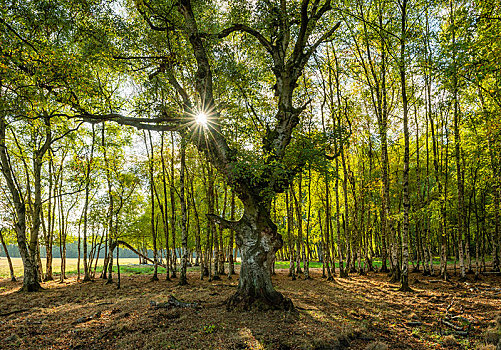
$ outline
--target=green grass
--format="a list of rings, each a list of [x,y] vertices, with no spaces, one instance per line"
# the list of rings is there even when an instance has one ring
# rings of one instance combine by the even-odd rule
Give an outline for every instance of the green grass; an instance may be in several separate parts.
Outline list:
[[[288,261],[276,261],[275,264],[275,268],[278,269],[288,269],[289,267],[290,262]],[[322,268],[322,263],[314,261],[310,261],[309,263],[309,267],[312,268]],[[380,268],[382,264],[381,260],[377,259],[372,260],[372,265],[378,268]],[[438,259],[434,259],[433,264],[438,266],[439,264],[440,266],[440,260]],[[454,260],[448,260],[448,261],[449,266],[454,264]],[[335,264],[335,268],[339,268],[339,264],[337,261]],[[304,265],[302,261],[301,260],[300,266],[304,269]],[[362,264],[365,265],[365,261],[366,260],[362,259]],[[387,264],[388,268],[390,267],[389,264],[390,264],[388,259]],[[346,259],[344,262],[345,266],[346,264]],[[409,265],[412,266],[412,264]]]
[[[120,260],[120,271],[124,274],[153,274],[154,268],[152,265],[137,265],[137,258],[125,258]],[[0,261],[0,278],[6,278],[10,277],[9,271],[6,258],[2,258]],[[77,274],[77,266],[76,259],[67,259],[67,267],[66,271],[67,275]],[[16,276],[21,276],[23,272],[22,266],[22,262],[20,258],[12,258]],[[289,261],[275,261],[275,269],[289,269]],[[53,270],[55,276],[59,275],[60,269],[60,259],[54,259],[53,264]],[[314,261],[310,261],[309,266],[311,268],[322,268],[322,263]],[[99,275],[102,271],[102,259],[99,260],[95,275]],[[378,258],[372,261],[374,267],[381,267],[381,262]],[[162,267],[158,267],[158,274],[164,274],[166,269]],[[190,267],[187,271],[199,271],[199,267]],[[438,266],[441,262],[437,257],[434,261],[434,265]],[[454,260],[449,260],[448,262],[449,266],[454,264]],[[113,268],[114,273],[117,273],[117,268],[115,265]],[[45,271],[45,259],[43,259],[44,273]],[[339,263],[336,262],[335,267],[339,269]],[[236,262],[235,265],[240,265],[240,262]],[[302,261],[301,263],[301,268],[304,268]],[[387,263],[389,268],[389,260]],[[81,272],[83,268],[81,264]],[[178,270],[180,266],[178,263]]]
[[[154,270],[154,265],[120,265],[120,274],[153,274]],[[165,273],[166,269],[160,266],[159,266],[157,270],[157,274],[161,274]],[[102,273],[102,266],[98,266],[96,269],[96,275]],[[191,271],[199,270],[199,267],[190,267],[186,270]],[[77,269],[71,271],[67,271],[67,274],[71,275],[72,274],[77,274]],[[115,264],[113,267],[113,272],[116,273],[118,272],[118,268]],[[178,266],[178,272],[180,267]]]
[[[275,269],[288,269],[289,267],[290,262],[288,261],[276,261],[275,264]],[[309,263],[309,267],[312,268],[322,268],[322,263],[310,261]],[[301,264],[301,268],[304,268],[304,265],[302,261]]]

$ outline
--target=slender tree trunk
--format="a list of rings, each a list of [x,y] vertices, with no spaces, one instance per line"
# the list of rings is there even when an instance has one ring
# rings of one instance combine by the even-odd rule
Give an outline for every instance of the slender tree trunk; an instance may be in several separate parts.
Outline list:
[[[230,230],[229,245],[229,265],[228,278],[232,278],[230,277],[235,274],[234,265],[234,257],[233,253],[234,243],[234,230],[232,229]],[[235,194],[232,190],[231,196],[230,213],[230,220],[233,221],[235,220]]]
[[[461,165],[461,138],[459,128],[459,117],[458,84],[456,54],[455,21],[455,17],[453,1],[450,1],[451,11],[452,42],[453,48],[453,70],[452,83],[454,103],[454,125],[455,147],[456,169],[458,203],[457,218],[457,229],[459,252],[459,258],[461,279],[465,280],[466,274],[464,256],[464,251],[465,219],[464,190],[464,174]]]
[[[188,252],[188,241],[187,218],[187,212],[185,196],[185,171],[186,163],[185,165],[186,149],[186,141],[184,136],[182,136],[181,141],[180,178],[180,196],[181,212],[182,216],[181,221],[181,228],[182,236],[181,240],[182,248],[182,263],[179,284],[182,285],[187,285],[187,274]]]
[[[325,202],[326,208],[325,223],[325,235],[324,258],[324,263],[327,273],[327,280],[332,282],[333,278],[330,267],[330,255],[331,257],[330,250],[331,245],[330,242],[330,224],[331,220],[330,203],[330,196],[329,194],[330,190],[328,174],[326,171],[325,178]],[[319,214],[319,221],[321,224],[321,218]]]
[[[11,281],[14,282],[16,282],[17,281],[14,274],[14,271],[11,259],[2,233],[3,232],[3,228],[0,228],[0,240],[3,248],[5,252],[6,257],[8,261],[9,269],[11,277]]]
[[[219,249],[218,234],[216,226],[212,220],[209,220],[209,228],[211,239],[210,258],[214,260],[213,269],[213,273],[211,276],[211,280],[220,280],[219,271]],[[214,176],[212,167],[209,163],[208,170],[208,177],[207,175],[208,183],[208,214],[210,215],[215,213],[215,202],[217,195],[215,194],[215,190],[214,186],[215,182],[215,176]]]
[[[409,194],[409,167],[410,159],[409,143],[408,112],[408,106],[406,86],[405,57],[406,34],[407,28],[406,22],[407,18],[407,0],[403,0],[401,4],[401,28],[400,67],[400,73],[402,100],[404,137],[404,160],[403,183],[403,200],[404,212],[402,238],[402,261],[401,284],[400,291],[411,291],[408,280],[408,270],[409,250],[408,246],[409,228],[410,197]]]
[[[49,173],[48,175],[49,181],[48,191],[49,195],[47,209],[47,228],[43,231],[46,231],[45,237],[46,255],[46,270],[45,281],[49,281],[53,280],[53,268],[52,270],[53,254],[52,250],[53,232],[51,223],[52,221],[52,217],[54,214],[52,211],[52,197],[54,192],[55,194],[55,189],[53,189],[53,176],[54,172],[53,165],[53,160],[50,156],[49,163]],[[44,223],[43,214],[41,211],[41,222],[44,230]]]
[[[176,205],[175,200],[175,187],[174,189],[175,184],[174,165],[175,161],[174,142],[174,133],[171,133],[172,148],[171,157],[171,179],[170,188],[171,210],[171,223],[172,245],[172,270],[171,277],[176,279],[177,269],[177,265],[176,242],[176,229],[175,225],[176,221],[175,217],[175,209]]]
[[[490,231],[492,232],[491,242],[492,240],[492,270],[496,272],[501,271],[500,255],[501,233],[501,167],[495,163],[499,164],[499,159],[496,159],[493,148],[494,146],[490,136],[488,142],[492,171],[494,180],[493,187],[493,196],[494,218],[494,230]]]
[[[120,272],[119,255],[119,249],[120,249],[118,244],[117,243],[116,249],[116,253],[117,271],[117,289],[120,289],[121,287],[121,276]]]
[[[148,132],[149,139],[150,153],[148,156],[149,169],[150,191],[151,215],[150,221],[152,238],[153,245],[153,249],[154,259],[153,257],[154,265],[154,272],[151,281],[158,281],[158,261],[157,238],[157,231],[155,223],[155,199],[154,166],[154,158],[153,145],[151,137],[151,132]],[[148,154],[148,144],[145,132],[144,136],[146,149]],[[118,255],[118,249],[117,251],[117,257]]]
[[[218,242],[219,244],[217,257],[218,261],[218,273],[220,276],[225,275],[224,266],[225,259],[224,256],[223,235],[223,227],[220,226],[218,231],[217,231],[219,235],[218,238]],[[225,186],[223,201],[223,205],[222,212],[221,216],[224,218],[226,214],[227,198],[227,193],[228,189],[226,185]]]
[[[91,280],[90,273],[90,268],[88,262],[87,229],[88,231],[88,213],[89,201],[91,176],[91,169],[92,165],[94,148],[95,138],[95,129],[93,124],[92,127],[92,138],[91,151],[90,155],[87,159],[86,173],[85,186],[85,199],[83,211],[83,218],[84,222],[83,233],[83,257],[84,277],[83,281],[86,282]]]
[[[292,277],[292,280],[296,280],[295,265],[294,267],[295,261],[294,247],[293,226],[293,217],[292,204],[289,200],[289,195],[291,192],[290,188],[286,192],[286,197],[287,223],[287,236],[289,244],[289,257],[290,261],[289,268],[289,277]]]
[[[305,243],[303,237],[303,229],[302,206],[302,173],[300,173],[298,180],[298,192],[297,197],[293,191],[293,196],[296,206],[296,211],[298,231],[298,241],[297,239],[298,245],[297,247],[298,251],[298,266],[300,266],[300,256],[303,260],[304,278],[309,280],[309,272],[306,264],[307,256],[306,258]],[[300,271],[297,271],[299,276]]]
[[[80,233],[81,221],[81,217],[80,220],[78,222],[78,249],[77,268],[77,281],[80,281],[81,275],[80,267],[81,259],[81,238]],[[104,267],[103,268],[104,270]]]
[[[169,235],[168,209],[167,183],[166,179],[167,177],[167,170],[165,157],[164,152],[164,145],[165,135],[162,131],[161,138],[161,151],[162,173],[163,195],[164,195],[163,202],[163,207],[159,200],[159,205],[161,209],[163,208],[162,212],[163,224],[165,240],[165,246],[166,252],[165,256],[166,260],[165,267],[166,265],[166,280],[170,282],[170,274],[169,270],[170,268],[170,264]]]
[[[447,232],[448,228],[447,223],[447,202],[445,199],[443,200],[442,215],[442,221],[443,231],[441,253],[441,275],[445,281],[448,279],[447,270],[447,239],[448,237]],[[448,197],[448,180],[449,172],[447,171],[449,164],[449,152],[448,148],[449,144],[449,140],[448,131],[444,130],[446,131],[442,131],[442,136],[444,133],[446,138],[445,155],[441,157],[446,159],[443,168],[447,170],[445,171],[444,188],[444,198]],[[453,234],[451,239],[454,239]],[[453,253],[454,257],[455,255],[454,251]],[[444,126],[441,127],[444,129]],[[442,123],[446,124],[445,122]]]
[[[24,275],[22,291],[32,292],[42,290],[39,280],[36,257],[33,253],[28,250],[26,235],[26,206],[23,197],[19,191],[13,176],[14,175],[7,151],[6,142],[6,125],[4,116],[0,114],[0,152],[1,170],[4,176],[8,188],[12,198],[17,218],[15,223],[15,227],[19,251],[23,262]]]

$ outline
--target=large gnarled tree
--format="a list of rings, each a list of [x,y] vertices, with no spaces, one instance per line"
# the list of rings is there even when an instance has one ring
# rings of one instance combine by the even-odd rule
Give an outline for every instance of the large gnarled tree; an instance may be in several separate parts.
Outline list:
[[[233,23],[217,33],[202,32],[200,24],[208,19],[197,15],[202,10],[195,8],[190,0],[182,0],[163,6],[145,1],[136,1],[135,6],[151,30],[165,32],[167,39],[165,45],[172,45],[171,40],[186,40],[186,57],[176,59],[185,62],[194,61],[194,84],[186,83],[186,79],[180,79],[170,56],[160,60],[156,71],[149,77],[164,78],[179,97],[183,111],[176,113],[165,107],[160,114],[152,118],[128,116],[117,114],[98,115],[80,110],[79,117],[91,122],[109,120],[143,129],[164,130],[176,130],[190,135],[190,139],[227,180],[243,204],[244,213],[240,221],[230,222],[214,215],[210,218],[225,227],[232,228],[236,233],[235,240],[242,253],[242,262],[238,289],[228,302],[228,307],[246,309],[251,307],[287,309],[292,308],[292,302],[274,289],[270,274],[275,252],[282,247],[283,241],[270,217],[271,202],[275,194],[286,190],[302,166],[301,162],[291,165],[287,158],[287,148],[291,141],[294,129],[300,121],[300,116],[308,102],[298,103],[295,91],[306,64],[322,43],[331,38],[340,24],[330,22],[327,15],[332,10],[330,1],[310,0],[286,2],[258,1],[253,9],[255,18],[266,16],[266,26],[262,25],[253,28],[251,24]],[[268,58],[269,67],[277,83],[273,86],[276,110],[266,117],[267,123],[265,134],[260,145],[261,149],[259,159],[247,163],[236,149],[232,147],[225,136],[220,106],[215,96],[212,42],[225,39],[235,35],[244,35],[252,38]],[[197,113],[206,113],[209,122],[203,126],[194,122]],[[135,56],[119,59],[139,59]]]

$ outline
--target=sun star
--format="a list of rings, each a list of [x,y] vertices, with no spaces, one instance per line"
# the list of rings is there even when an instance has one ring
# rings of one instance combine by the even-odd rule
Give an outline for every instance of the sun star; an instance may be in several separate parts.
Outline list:
[[[206,127],[208,122],[206,113],[202,112],[200,112],[196,114],[195,119],[196,123],[204,127]]]

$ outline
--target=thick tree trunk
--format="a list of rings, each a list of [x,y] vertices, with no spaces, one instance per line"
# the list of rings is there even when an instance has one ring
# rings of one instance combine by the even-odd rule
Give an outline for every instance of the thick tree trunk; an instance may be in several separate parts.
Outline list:
[[[242,261],[237,292],[228,300],[227,305],[228,309],[241,309],[248,310],[256,308],[263,310],[275,309],[286,310],[294,309],[290,299],[286,298],[274,289],[271,278],[271,269],[276,253],[283,245],[282,237],[278,234],[276,226],[271,220],[269,206],[262,204],[256,205],[250,200],[244,201],[244,216],[237,222],[232,222],[210,215],[215,220],[229,228],[234,228],[236,233],[236,243],[241,252]]]

